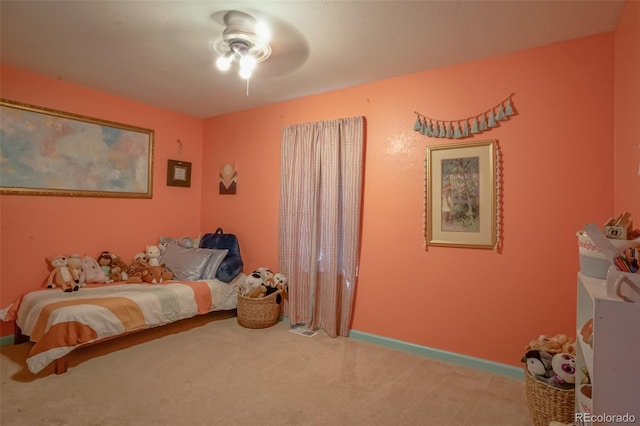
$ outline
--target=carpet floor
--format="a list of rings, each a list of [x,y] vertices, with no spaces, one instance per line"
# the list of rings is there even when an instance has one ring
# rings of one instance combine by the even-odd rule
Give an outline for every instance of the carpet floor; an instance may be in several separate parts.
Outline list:
[[[8,346],[0,348],[0,422],[3,426],[58,425],[86,426],[95,425],[337,425],[530,426],[523,381],[504,377],[348,338],[332,338],[321,331],[311,338],[290,332],[288,322],[281,322],[268,329],[257,330],[242,328],[230,313],[215,313],[94,345],[72,353],[67,374],[55,375],[51,365],[35,376],[29,372],[24,361],[32,343]]]

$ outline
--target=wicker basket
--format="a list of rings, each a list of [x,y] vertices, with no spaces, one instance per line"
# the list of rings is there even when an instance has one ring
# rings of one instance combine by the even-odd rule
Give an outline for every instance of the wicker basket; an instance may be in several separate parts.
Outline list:
[[[552,420],[564,423],[570,423],[574,422],[575,402],[575,389],[561,389],[536,379],[531,375],[525,365],[524,369],[526,394],[529,410],[535,426],[548,426]]]
[[[245,328],[258,329],[271,327],[277,323],[280,314],[282,303],[282,290],[279,290],[263,298],[251,298],[238,295],[237,310],[237,319],[239,324]]]

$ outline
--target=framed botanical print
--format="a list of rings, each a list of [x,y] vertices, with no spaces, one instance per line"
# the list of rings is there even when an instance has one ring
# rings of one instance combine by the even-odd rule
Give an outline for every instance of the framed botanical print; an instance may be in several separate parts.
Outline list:
[[[451,144],[427,147],[426,164],[426,197],[425,234],[427,245],[493,249],[496,245],[497,241],[498,200],[497,195],[496,155],[497,147],[496,141],[483,141],[481,142]]]

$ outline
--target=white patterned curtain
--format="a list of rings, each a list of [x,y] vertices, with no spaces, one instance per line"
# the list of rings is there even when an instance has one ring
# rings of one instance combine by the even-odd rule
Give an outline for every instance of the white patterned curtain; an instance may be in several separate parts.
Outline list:
[[[364,117],[354,117],[343,119],[287,126],[283,130],[282,137],[279,230],[279,270],[289,278],[289,297],[285,309],[292,325],[303,324],[312,329],[323,329],[331,336],[348,336],[357,274],[360,234]]]

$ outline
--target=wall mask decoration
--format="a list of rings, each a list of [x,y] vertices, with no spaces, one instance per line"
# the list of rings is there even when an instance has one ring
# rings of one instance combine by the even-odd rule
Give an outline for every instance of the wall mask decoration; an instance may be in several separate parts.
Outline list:
[[[224,195],[235,195],[237,190],[237,166],[233,165],[229,163],[225,163],[220,169],[219,176],[220,181],[219,184],[219,194]]]

